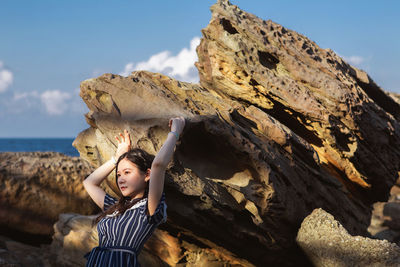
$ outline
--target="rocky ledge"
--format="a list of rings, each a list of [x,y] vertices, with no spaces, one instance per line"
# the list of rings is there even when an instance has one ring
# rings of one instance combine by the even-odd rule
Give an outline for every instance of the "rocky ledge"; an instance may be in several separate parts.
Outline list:
[[[60,153],[54,152],[4,152],[0,154],[0,182],[1,186],[0,195],[0,215],[1,235],[6,235],[8,233],[14,236],[20,235],[22,239],[26,240],[30,238],[35,239],[40,235],[44,238],[49,237],[53,234],[53,225],[58,219],[60,213],[70,212],[74,212],[88,215],[97,212],[98,208],[91,201],[82,184],[83,180],[93,169],[88,162],[83,160],[78,157],[70,157]]]

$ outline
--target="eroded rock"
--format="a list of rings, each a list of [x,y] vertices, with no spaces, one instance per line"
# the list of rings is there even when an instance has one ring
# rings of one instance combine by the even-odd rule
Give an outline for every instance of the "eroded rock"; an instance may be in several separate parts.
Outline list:
[[[391,187],[398,178],[400,151],[399,105],[371,80],[366,73],[346,63],[330,49],[323,49],[306,37],[271,21],[265,21],[241,10],[227,1],[221,0],[211,8],[212,18],[197,49],[200,61],[196,63],[200,76],[200,84],[192,84],[178,81],[160,74],[143,71],[133,72],[128,78],[110,73],[82,82],[80,95],[90,109],[86,117],[90,128],[79,134],[74,143],[83,158],[99,166],[113,155],[117,146],[114,136],[125,128],[130,132],[134,146],[142,148],[153,154],[157,153],[169,132],[168,121],[170,117],[183,115],[188,122],[166,176],[165,188],[168,207],[168,221],[161,229],[181,245],[186,243],[219,253],[219,257],[256,266],[274,265],[292,266],[309,263],[295,243],[297,230],[305,217],[314,209],[321,207],[333,214],[351,234],[366,235],[371,215],[371,204],[379,200],[386,200]],[[191,256],[179,253],[171,263],[190,264]],[[105,183],[116,193],[115,179],[112,173]]]
[[[58,219],[59,214],[65,212],[75,212],[83,214],[92,214],[98,210],[94,203],[92,203],[82,184],[83,179],[93,170],[89,163],[77,157],[71,157],[55,152],[4,152],[0,154],[0,223],[2,227],[2,235],[6,234],[7,229],[14,229],[26,233],[47,236],[53,235],[53,225]]]
[[[371,224],[368,229],[368,230],[374,238],[384,239],[397,244],[400,245],[400,178],[392,188],[390,196],[387,202],[378,202],[373,205],[374,208],[371,220]]]
[[[351,236],[346,230],[333,216],[321,209],[316,209],[304,220],[298,233],[297,238],[297,242],[306,253],[315,266],[335,267],[344,266],[400,266],[400,248],[396,245],[385,240],[376,240],[360,236]]]

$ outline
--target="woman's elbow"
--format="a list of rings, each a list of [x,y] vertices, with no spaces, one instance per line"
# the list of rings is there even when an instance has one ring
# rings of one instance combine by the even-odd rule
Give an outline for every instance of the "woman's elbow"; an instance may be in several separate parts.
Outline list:
[[[88,180],[88,175],[82,182],[83,185],[86,190],[88,186],[90,186],[91,183],[89,179]]]
[[[167,167],[169,165],[165,163],[160,161],[153,161],[152,166],[151,164],[151,169],[164,169],[164,171]]]
[[[82,181],[82,183],[85,189],[87,187],[87,183],[88,183],[86,179],[87,177]]]

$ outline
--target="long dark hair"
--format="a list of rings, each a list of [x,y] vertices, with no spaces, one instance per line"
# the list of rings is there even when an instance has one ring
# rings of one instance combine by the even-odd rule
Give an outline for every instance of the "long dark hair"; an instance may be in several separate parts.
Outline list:
[[[118,189],[118,178],[117,174],[118,170],[118,165],[121,160],[125,158],[133,163],[138,167],[141,172],[146,173],[147,169],[151,168],[152,163],[154,159],[154,156],[139,148],[135,148],[123,154],[118,158],[115,171],[116,182]],[[121,196],[119,200],[105,211],[104,211],[94,220],[93,224],[97,223],[103,218],[107,215],[114,213],[114,211],[118,210],[118,215],[122,214],[128,209],[141,200],[148,197],[149,185],[148,181],[143,197],[139,198],[136,198],[132,200],[128,197]]]

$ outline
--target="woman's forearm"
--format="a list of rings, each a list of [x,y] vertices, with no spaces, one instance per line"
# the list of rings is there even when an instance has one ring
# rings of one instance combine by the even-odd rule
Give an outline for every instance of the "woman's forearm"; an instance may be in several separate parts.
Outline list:
[[[99,186],[106,177],[114,170],[115,166],[115,165],[112,159],[109,160],[99,167],[87,177],[84,181],[84,183],[88,183]]]
[[[166,169],[172,157],[177,140],[175,135],[174,134],[170,132],[168,135],[166,140],[162,146],[160,150],[155,157],[153,161],[152,166],[160,166],[165,168]]]

